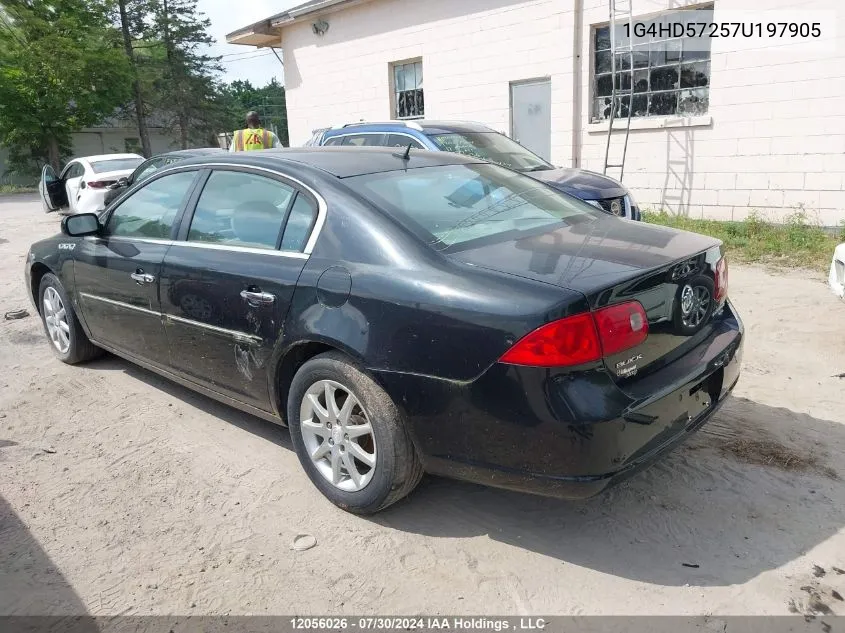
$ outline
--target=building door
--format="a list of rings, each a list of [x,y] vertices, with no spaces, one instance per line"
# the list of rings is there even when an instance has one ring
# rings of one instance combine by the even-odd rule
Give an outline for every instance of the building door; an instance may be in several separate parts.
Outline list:
[[[525,147],[546,160],[551,161],[551,83],[549,79],[534,80],[511,83],[511,137]]]

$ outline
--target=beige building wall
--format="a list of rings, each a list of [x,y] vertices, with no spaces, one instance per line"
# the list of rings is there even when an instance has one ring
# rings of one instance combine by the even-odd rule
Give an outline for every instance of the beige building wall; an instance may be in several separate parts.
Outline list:
[[[316,128],[360,120],[386,120],[392,117],[391,63],[422,58],[426,119],[474,119],[504,133],[510,133],[510,83],[544,76],[551,79],[552,162],[602,171],[607,124],[591,123],[592,63],[592,27],[608,20],[607,0],[544,0],[373,0],[318,17],[329,22],[329,31],[319,37],[310,28],[317,16],[284,27],[282,38],[291,144],[302,145]],[[845,220],[845,26],[838,24],[835,52],[797,52],[784,46],[745,50],[728,40],[712,41],[709,112],[696,118],[663,117],[634,120],[624,179],[642,206],[720,219],[741,219],[753,210],[778,220],[800,208],[828,226]],[[724,11],[795,9],[796,2],[753,0],[716,0],[715,20]],[[676,0],[634,0],[635,14],[641,16],[685,4]],[[812,0],[797,3],[806,10],[821,9],[835,16],[838,0]]]

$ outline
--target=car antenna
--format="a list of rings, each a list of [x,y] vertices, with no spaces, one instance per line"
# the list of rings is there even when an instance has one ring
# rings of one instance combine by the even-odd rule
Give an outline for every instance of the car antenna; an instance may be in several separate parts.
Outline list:
[[[403,154],[395,153],[393,155],[406,161],[410,160],[410,153],[413,143],[409,143],[404,153]]]

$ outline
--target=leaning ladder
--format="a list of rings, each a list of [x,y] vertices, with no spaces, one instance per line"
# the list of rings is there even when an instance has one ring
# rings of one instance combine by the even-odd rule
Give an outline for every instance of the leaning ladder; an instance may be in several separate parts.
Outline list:
[[[623,176],[628,144],[633,106],[633,51],[632,47],[633,35],[633,13],[632,0],[609,0],[609,32],[611,48],[612,94],[603,173],[607,175],[609,169],[619,169],[619,181]],[[621,117],[624,111],[627,111],[625,126],[624,142],[621,151],[621,160],[617,163],[611,163],[611,146],[613,138],[614,124],[618,113]],[[627,57],[627,69],[630,73],[630,79],[627,91],[622,90],[622,75],[617,75],[617,54],[623,55],[623,59]],[[621,35],[624,39],[625,32],[628,36],[626,44],[620,45],[618,40]],[[627,94],[627,107],[623,108],[623,98]],[[625,29],[623,33],[617,32],[618,27]],[[618,155],[617,149],[614,156]]]

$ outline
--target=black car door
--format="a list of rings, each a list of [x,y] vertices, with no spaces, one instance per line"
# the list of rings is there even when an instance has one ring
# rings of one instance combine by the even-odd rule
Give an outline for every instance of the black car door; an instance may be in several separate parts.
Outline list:
[[[165,257],[161,274],[161,300],[173,368],[183,376],[242,402],[272,412],[268,389],[268,364],[282,329],[297,281],[307,259],[306,248],[321,209],[316,194],[298,183],[269,172],[250,168],[220,167],[209,172],[201,190],[192,197],[196,200],[194,211],[184,216],[179,237]]]
[[[161,366],[169,365],[169,355],[162,322],[158,290],[161,265],[176,229],[176,225],[199,171],[195,169],[168,174],[152,180],[119,203],[104,220],[104,228],[100,235],[82,238],[74,250],[74,278],[83,317],[93,339],[97,342]]]

